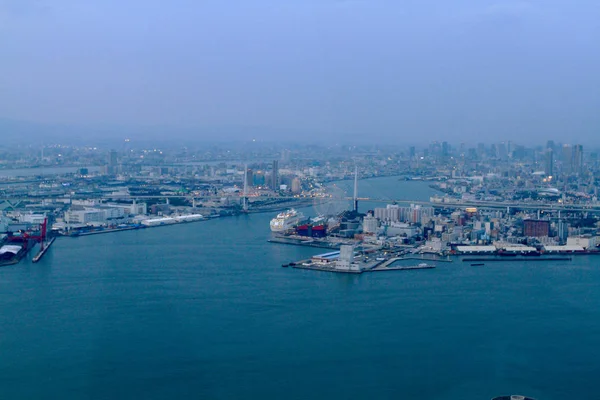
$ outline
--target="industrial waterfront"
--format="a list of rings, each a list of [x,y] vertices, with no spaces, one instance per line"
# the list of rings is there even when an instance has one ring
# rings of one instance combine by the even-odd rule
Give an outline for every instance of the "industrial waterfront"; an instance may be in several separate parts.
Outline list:
[[[320,248],[268,244],[270,212],[213,219],[197,223],[57,240],[38,264],[26,262],[0,269],[2,284],[0,395],[4,398],[55,396],[97,398],[121,397],[168,398],[193,394],[205,398],[323,399],[328,398],[426,398],[454,400],[469,398],[491,398],[500,392],[526,393],[536,399],[583,398],[594,391],[600,344],[600,297],[596,288],[600,275],[595,257],[574,257],[572,261],[536,263],[495,262],[478,269],[465,262],[437,263],[435,269],[381,274],[334,274],[280,267],[284,264],[325,252]],[[423,182],[401,182],[393,189],[429,197],[431,189]],[[160,377],[177,377],[178,385],[165,384]],[[394,178],[377,180],[384,192]],[[301,209],[309,216],[311,208]]]

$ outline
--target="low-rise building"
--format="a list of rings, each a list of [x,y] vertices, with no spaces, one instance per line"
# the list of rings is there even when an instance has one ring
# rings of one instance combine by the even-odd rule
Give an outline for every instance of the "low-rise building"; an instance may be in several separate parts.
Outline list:
[[[585,249],[591,249],[596,247],[597,243],[597,238],[594,236],[580,236],[578,237],[571,237],[567,238],[567,245],[580,246]]]
[[[106,222],[106,214],[104,210],[92,209],[88,209],[84,210],[76,210],[66,211],[64,219],[66,223],[82,224],[86,224],[96,222]]]

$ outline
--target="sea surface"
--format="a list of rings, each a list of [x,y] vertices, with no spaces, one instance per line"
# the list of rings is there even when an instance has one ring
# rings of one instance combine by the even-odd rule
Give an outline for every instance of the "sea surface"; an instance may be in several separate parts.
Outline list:
[[[254,214],[187,224],[76,238],[59,238],[41,262],[33,265],[28,259],[15,266],[0,268],[0,398],[143,399],[191,398],[204,399],[393,399],[487,400],[497,395],[521,393],[543,400],[600,399],[600,257],[582,256],[569,262],[491,263],[479,268],[459,261],[439,264],[437,269],[370,273],[358,276],[281,268],[281,264],[319,253],[323,250],[267,243],[271,214]],[[424,182],[402,182],[392,177],[365,182],[391,197],[406,193],[426,200],[433,193]]]

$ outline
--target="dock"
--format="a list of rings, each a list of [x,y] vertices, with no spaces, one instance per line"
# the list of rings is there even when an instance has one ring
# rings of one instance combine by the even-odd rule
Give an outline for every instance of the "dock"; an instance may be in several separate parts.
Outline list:
[[[74,232],[70,232],[63,235],[65,236],[74,237],[87,236],[101,234],[117,232],[133,230],[145,229],[147,226],[128,226],[126,227],[117,228],[97,229],[88,231],[78,232],[79,231]]]
[[[415,259],[421,260],[423,259],[413,257],[405,258],[397,257],[385,260],[376,260],[368,262],[364,262],[360,263],[358,269],[354,270],[349,270],[339,269],[335,267],[335,262],[325,264],[313,262],[311,259],[297,261],[288,265],[293,268],[318,271],[339,273],[352,274],[358,275],[363,273],[389,271],[413,270],[424,269],[432,269],[437,268],[433,265],[429,264],[423,264],[404,266],[390,266],[395,262],[400,260]]]
[[[427,269],[432,269],[436,268],[435,266],[431,265],[417,265],[413,266],[409,266],[389,267],[378,267],[365,272],[372,272],[391,271],[406,270]]]
[[[403,270],[426,269],[432,269],[436,266],[429,264],[421,265],[421,264],[410,266],[399,266],[393,267],[391,265],[398,261],[405,260],[414,260],[412,259],[420,260],[424,260],[416,257],[405,257],[407,258],[395,257],[397,258],[392,258],[377,265],[368,271],[369,272],[391,271],[398,270]],[[450,261],[444,260],[446,262]]]
[[[444,258],[433,256],[420,257],[412,255],[408,255],[410,256],[398,257],[397,256],[396,260],[418,260],[422,262],[431,261],[435,262],[452,263],[453,261],[452,259],[448,258]]]
[[[335,267],[331,267],[326,265],[316,264],[305,265],[301,264],[297,264],[290,266],[293,268],[319,271],[328,272],[351,274],[360,274],[366,272],[362,270],[344,270],[336,269]]]
[[[276,237],[277,238],[272,238],[267,241],[271,243],[295,245],[311,247],[320,248],[338,250],[343,243],[335,243],[322,241],[310,240],[301,240],[297,239]]]
[[[520,258],[510,257],[504,257],[500,258],[465,258],[461,261],[466,262],[527,262],[556,261],[570,261],[573,259],[570,257],[524,257]]]
[[[56,237],[52,237],[46,244],[38,253],[37,255],[33,257],[32,261],[33,263],[37,263],[44,255],[56,239]]]

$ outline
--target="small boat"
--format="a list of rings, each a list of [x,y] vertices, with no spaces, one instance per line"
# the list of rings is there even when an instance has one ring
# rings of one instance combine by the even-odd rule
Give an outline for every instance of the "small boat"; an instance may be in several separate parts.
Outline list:
[[[483,266],[486,264],[482,263],[475,263],[471,264],[471,266]]]
[[[282,267],[287,267],[290,265],[288,264],[284,264],[286,263],[282,264]]]
[[[291,262],[290,261],[289,266],[294,266],[297,264],[295,262]]]
[[[418,264],[418,267],[425,268],[425,267],[429,267],[430,266],[426,263],[422,263]]]

